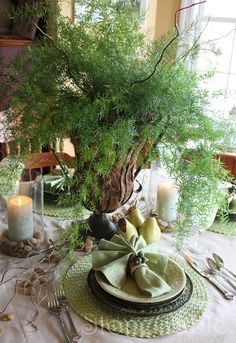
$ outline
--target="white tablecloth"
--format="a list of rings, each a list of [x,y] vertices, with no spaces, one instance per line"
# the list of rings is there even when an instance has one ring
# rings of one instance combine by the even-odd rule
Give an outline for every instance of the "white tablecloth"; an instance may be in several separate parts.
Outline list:
[[[204,280],[209,294],[209,303],[205,312],[199,322],[189,329],[172,335],[148,339],[143,339],[125,336],[104,330],[91,324],[83,319],[72,313],[75,323],[82,336],[81,343],[96,343],[100,342],[109,343],[149,342],[168,343],[234,343],[236,338],[236,299],[232,301],[228,301],[210,284]],[[34,307],[29,297],[17,295],[6,312],[13,312],[16,316],[16,320],[9,322],[0,322],[0,328],[4,328],[5,334],[0,338],[0,342],[7,343],[44,343],[48,342],[53,343],[63,343],[63,339],[57,322],[55,317],[48,313],[45,301],[39,307],[40,311],[38,319],[38,330],[34,331],[30,326],[25,323],[32,318]],[[204,232],[203,237],[204,241],[212,251],[214,251],[223,257],[226,265],[236,273],[236,237],[228,237],[218,234],[210,232]],[[12,294],[15,283],[8,283],[0,286],[0,309],[2,309]],[[171,234],[163,234],[160,243],[160,248],[171,254],[175,254],[174,239]],[[46,220],[46,234],[51,235],[52,227],[58,227],[58,222],[53,218]],[[7,265],[8,258],[0,254],[0,278]]]

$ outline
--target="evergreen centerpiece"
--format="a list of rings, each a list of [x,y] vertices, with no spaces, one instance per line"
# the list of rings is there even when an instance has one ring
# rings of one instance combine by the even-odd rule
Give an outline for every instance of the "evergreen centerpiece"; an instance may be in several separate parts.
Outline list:
[[[107,0],[78,1],[87,5],[86,11],[78,15],[76,25],[59,17],[57,25],[58,35],[54,38],[44,35],[44,40],[38,45],[29,47],[25,54],[16,59],[8,71],[10,83],[16,79],[18,83],[11,106],[16,109],[7,115],[8,126],[17,142],[26,143],[29,139],[36,146],[68,135],[74,145],[77,162],[73,182],[77,202],[100,213],[113,211],[126,202],[132,193],[135,172],[148,161],[152,161],[161,155],[171,173],[177,177],[180,197],[179,210],[182,214],[180,226],[180,236],[185,236],[189,215],[193,211],[200,213],[206,210],[210,203],[203,201],[204,196],[217,187],[219,180],[224,173],[219,161],[213,158],[217,141],[221,134],[215,127],[214,121],[205,114],[208,101],[207,92],[200,87],[201,77],[187,66],[185,52],[182,58],[175,59],[177,45],[181,43],[176,25],[176,31],[149,44],[140,30],[140,21],[134,1],[116,2]]]

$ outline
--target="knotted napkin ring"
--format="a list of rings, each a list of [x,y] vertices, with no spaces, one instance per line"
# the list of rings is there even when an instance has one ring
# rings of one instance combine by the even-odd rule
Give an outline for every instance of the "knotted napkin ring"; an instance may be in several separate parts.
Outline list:
[[[133,254],[129,257],[128,264],[128,269],[132,278],[134,278],[134,271],[138,268],[142,266],[148,267],[146,263],[148,259],[144,257],[144,255],[142,251],[141,251],[137,253],[139,254]]]

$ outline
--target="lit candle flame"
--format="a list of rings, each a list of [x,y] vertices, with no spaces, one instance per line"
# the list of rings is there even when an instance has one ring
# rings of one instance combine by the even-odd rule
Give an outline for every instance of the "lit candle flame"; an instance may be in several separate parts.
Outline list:
[[[24,204],[23,203],[23,202],[22,198],[18,198],[17,200],[17,204],[20,205]]]

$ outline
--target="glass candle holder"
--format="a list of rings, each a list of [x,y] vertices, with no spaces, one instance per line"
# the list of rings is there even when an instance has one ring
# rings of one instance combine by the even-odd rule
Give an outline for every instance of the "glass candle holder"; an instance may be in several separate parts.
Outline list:
[[[1,234],[0,239],[0,250],[7,255],[18,257],[26,257],[41,249],[44,239],[44,216],[43,211],[44,207],[43,196],[43,181],[41,176],[39,176],[33,181],[20,183],[18,195],[10,197],[6,200],[7,206],[7,225],[5,229]]]
[[[177,218],[177,210],[178,196],[178,192],[175,183],[175,181],[171,179],[166,179],[168,180],[163,181],[158,184],[157,199],[157,209],[158,215],[161,220],[165,222],[170,223],[176,220]]]
[[[8,228],[8,235],[10,240],[15,241],[22,241],[33,238],[33,214],[32,199],[27,196],[18,195],[14,196],[8,198],[6,202],[7,202],[7,206]]]
[[[157,161],[153,161],[151,164],[150,172],[149,176],[148,195],[148,215],[152,214],[156,212],[157,204],[157,189],[158,185],[159,169],[160,169]]]
[[[200,226],[193,224],[190,228],[190,233],[188,237],[184,239],[182,248],[182,252],[185,254],[190,255],[196,258],[200,258],[204,256],[206,256],[209,251],[209,249],[202,238],[202,235],[204,231],[200,229]]]

